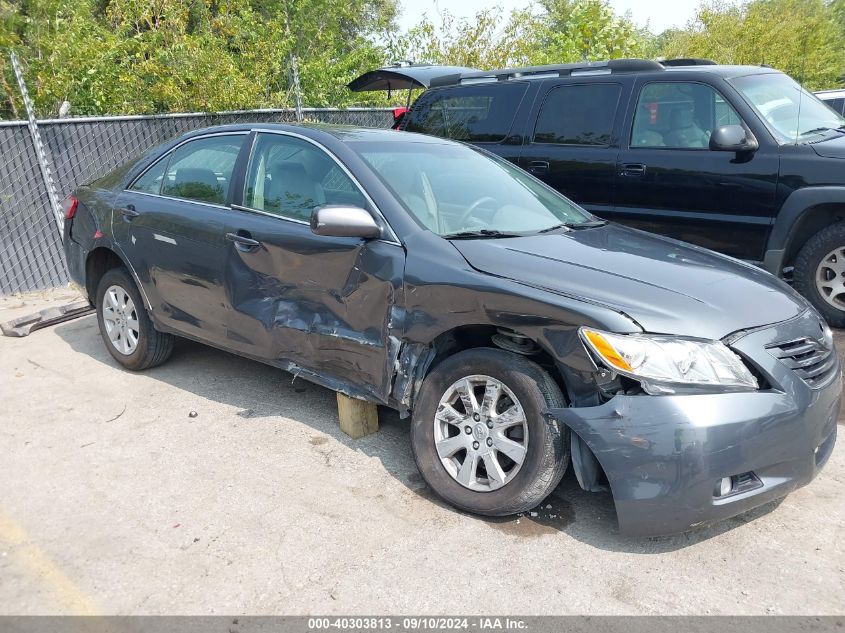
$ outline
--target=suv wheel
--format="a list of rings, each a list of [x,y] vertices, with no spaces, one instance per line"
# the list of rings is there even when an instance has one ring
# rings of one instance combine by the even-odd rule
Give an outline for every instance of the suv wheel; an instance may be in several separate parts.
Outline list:
[[[794,288],[808,299],[832,327],[845,327],[845,222],[840,222],[818,232],[806,242],[796,258],[794,272]]]
[[[526,511],[539,505],[559,483],[569,463],[569,436],[562,424],[549,415],[549,409],[565,406],[561,391],[548,374],[525,357],[499,350],[483,348],[461,352],[443,361],[425,378],[413,415],[411,434],[413,454],[422,476],[435,493],[451,504],[469,512],[492,516],[502,516]]]
[[[145,309],[139,291],[125,268],[114,268],[105,273],[99,283],[96,296],[97,319],[102,338],[110,354],[123,366],[136,371],[146,369],[160,364],[167,360],[172,352],[174,340],[172,335],[156,331]]]

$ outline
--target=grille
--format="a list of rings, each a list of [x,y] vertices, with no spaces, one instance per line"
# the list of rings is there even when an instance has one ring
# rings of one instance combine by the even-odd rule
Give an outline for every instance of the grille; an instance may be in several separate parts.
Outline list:
[[[837,371],[837,356],[834,348],[826,346],[824,342],[807,337],[767,346],[767,350],[793,371],[811,387],[821,387]]]

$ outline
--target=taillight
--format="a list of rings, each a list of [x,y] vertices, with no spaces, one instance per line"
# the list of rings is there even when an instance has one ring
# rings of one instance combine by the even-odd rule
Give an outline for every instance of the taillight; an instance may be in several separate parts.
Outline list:
[[[77,210],[78,206],[78,201],[73,195],[69,195],[63,202],[63,207],[65,220],[69,220],[73,219]]]

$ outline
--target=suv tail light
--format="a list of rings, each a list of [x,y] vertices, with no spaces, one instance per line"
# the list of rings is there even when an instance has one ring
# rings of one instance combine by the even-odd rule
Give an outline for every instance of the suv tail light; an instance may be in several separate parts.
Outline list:
[[[66,221],[73,219],[77,210],[78,206],[78,201],[73,195],[69,195],[63,202],[64,217]]]

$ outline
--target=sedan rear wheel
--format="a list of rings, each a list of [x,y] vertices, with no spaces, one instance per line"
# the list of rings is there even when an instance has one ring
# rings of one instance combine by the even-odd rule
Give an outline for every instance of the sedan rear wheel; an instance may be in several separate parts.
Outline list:
[[[108,339],[119,353],[127,356],[131,355],[137,347],[140,331],[136,307],[132,299],[124,288],[118,285],[111,285],[106,289],[102,308],[103,320]]]
[[[98,285],[96,300],[98,323],[103,340],[110,354],[123,366],[133,370],[142,370],[163,363],[170,355],[173,349],[174,337],[169,334],[158,332],[154,327],[145,309],[139,292],[133,280],[125,268],[115,268],[107,271],[103,276]]]
[[[435,493],[451,504],[473,513],[492,516],[502,516],[526,511],[537,506],[556,487],[568,466],[569,456],[569,436],[562,424],[550,414],[550,410],[565,406],[561,391],[547,372],[526,357],[496,349],[480,348],[460,352],[438,364],[425,379],[414,407],[411,434],[413,453],[422,476]]]

